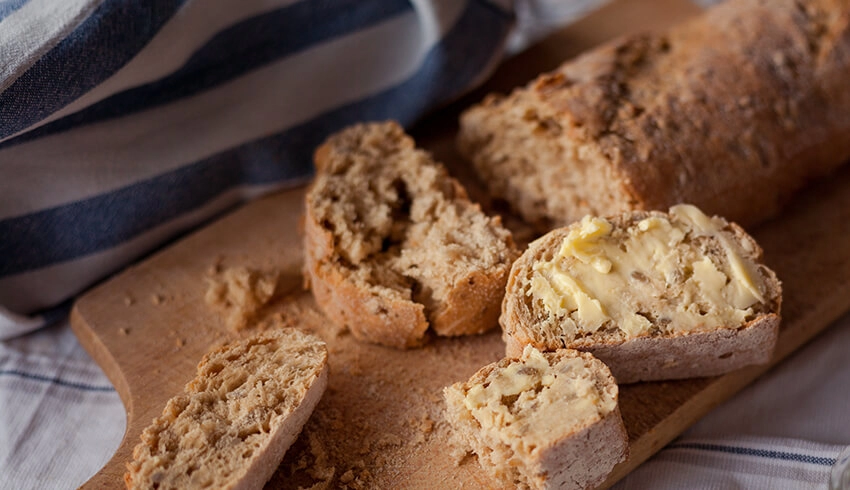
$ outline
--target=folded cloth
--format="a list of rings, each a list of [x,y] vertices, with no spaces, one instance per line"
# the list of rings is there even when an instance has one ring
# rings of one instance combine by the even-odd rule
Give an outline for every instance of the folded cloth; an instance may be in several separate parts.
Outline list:
[[[393,118],[408,125],[426,112],[454,98],[484,78],[498,60],[514,19],[509,1],[483,0],[243,0],[151,0],[143,3],[114,0],[15,0],[0,4],[0,307],[0,340],[44,324],[20,317],[55,307],[110,272],[243,199],[303,181],[312,173],[311,152],[329,133],[357,121]]]

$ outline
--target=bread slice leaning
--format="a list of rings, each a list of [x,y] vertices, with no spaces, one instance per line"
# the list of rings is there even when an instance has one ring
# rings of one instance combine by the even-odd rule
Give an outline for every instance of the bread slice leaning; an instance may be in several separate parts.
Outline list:
[[[185,393],[168,401],[162,415],[143,431],[140,444],[134,449],[134,460],[128,464],[125,482],[128,489],[261,489],[272,475],[323,394],[327,384],[327,351],[324,343],[317,338],[293,328],[265,333],[219,348],[207,354],[199,364],[197,375],[185,388]]]
[[[603,482],[616,463],[626,459],[629,447],[627,434],[617,404],[618,388],[607,367],[589,354],[566,349],[544,354],[528,345],[519,358],[507,358],[482,368],[466,382],[455,384],[443,390],[447,406],[446,416],[453,429],[453,438],[462,449],[476,454],[482,467],[509,488],[556,489],[578,489],[594,487]]]
[[[333,135],[315,153],[316,177],[306,196],[305,227],[305,272],[318,305],[335,324],[348,327],[357,339],[399,348],[421,345],[429,325],[437,335],[451,336],[480,333],[498,325],[499,308],[511,263],[518,255],[510,233],[502,226],[499,217],[487,217],[477,204],[471,202],[462,186],[425,152],[416,148],[412,139],[394,122],[358,124]]]
[[[676,205],[668,212],[629,212],[605,219],[588,216],[566,228],[556,229],[533,242],[512,268],[500,319],[509,357],[517,355],[529,344],[544,351],[568,347],[590,352],[607,364],[619,383],[718,375],[751,364],[768,363],[775,346],[780,318],[781,285],[773,271],[761,263],[762,249],[740,227],[721,218],[706,216],[693,205]]]

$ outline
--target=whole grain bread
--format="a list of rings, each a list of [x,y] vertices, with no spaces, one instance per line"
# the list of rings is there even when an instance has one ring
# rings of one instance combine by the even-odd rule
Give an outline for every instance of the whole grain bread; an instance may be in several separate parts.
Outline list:
[[[742,228],[719,217],[707,218],[718,229],[708,234],[683,221],[673,210],[696,210],[690,206],[675,206],[669,213],[637,211],[628,212],[603,220],[611,226],[609,234],[577,244],[566,244],[591,222],[588,217],[567,227],[554,230],[533,242],[512,268],[500,319],[508,356],[517,356],[527,344],[548,351],[567,347],[592,353],[608,365],[619,383],[718,375],[747,365],[768,363],[775,347],[780,319],[781,285],[774,272],[761,262],[762,249]],[[587,301],[597,301],[604,314],[613,314],[613,310],[627,311],[630,317],[645,323],[645,328],[633,331],[624,326],[626,316],[604,317],[593,324],[576,312],[581,308],[567,301],[562,311],[554,312],[543,298],[549,289],[534,288],[535,274],[542,274],[542,264],[555,263],[568,281],[588,296]],[[621,249],[624,257],[634,257],[640,247],[654,255],[646,264],[620,264],[612,258],[607,274],[618,274],[626,279],[599,298],[586,271],[579,274],[582,260],[608,260],[594,248],[597,239]],[[659,239],[646,234],[644,224],[660,219],[682,228],[684,233],[670,231],[670,243],[678,240],[669,252],[659,248]],[[731,305],[740,274],[749,277],[759,299],[751,297],[752,304],[737,309]],[[559,255],[566,247],[580,250],[571,256]],[[711,278],[719,278],[713,289],[708,284]],[[703,275],[697,274],[699,268],[709,270]],[[741,280],[740,290],[747,288]]]
[[[210,351],[200,363],[196,377],[185,388],[185,393],[168,401],[162,415],[143,431],[140,444],[134,449],[134,460],[128,464],[125,482],[128,489],[260,489],[274,473],[288,448],[292,444],[324,392],[327,382],[327,351],[324,343],[317,338],[294,329],[284,329],[265,333]]]
[[[480,333],[497,325],[500,304],[511,263],[518,255],[509,231],[502,226],[499,217],[487,217],[477,204],[471,202],[462,186],[425,152],[416,148],[411,138],[394,122],[358,124],[331,136],[315,153],[316,177],[306,196],[305,229],[305,274],[318,304],[332,321],[347,328],[360,340],[401,348],[422,344],[428,326],[438,335],[451,336]]]
[[[628,438],[617,404],[618,388],[608,368],[592,355],[568,349],[543,354],[529,345],[518,358],[507,358],[484,367],[463,383],[457,383],[444,390],[447,409],[446,416],[453,429],[453,438],[462,451],[472,451],[484,469],[508,488],[555,489],[579,489],[595,487],[603,482],[615,464],[628,456]]]
[[[826,174],[850,158],[850,92],[846,75],[850,72],[850,2],[844,0],[740,0],[721,4],[693,20],[666,31],[619,38],[566,63],[507,96],[492,95],[462,115],[459,146],[495,198],[507,201],[524,219],[543,231],[578,220],[586,214],[609,215],[626,210],[663,209],[684,201],[747,226],[775,215],[786,198],[814,177]]]

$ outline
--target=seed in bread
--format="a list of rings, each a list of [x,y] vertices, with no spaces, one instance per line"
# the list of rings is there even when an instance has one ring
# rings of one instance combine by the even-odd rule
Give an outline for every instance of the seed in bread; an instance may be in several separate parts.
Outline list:
[[[566,349],[544,354],[528,345],[519,358],[507,358],[482,368],[466,382],[454,384],[444,390],[448,419],[453,429],[453,437],[462,449],[475,453],[482,467],[502,482],[513,488],[549,489],[578,489],[593,487],[603,482],[615,464],[625,459],[628,453],[628,439],[617,404],[618,388],[607,367],[589,354]]]
[[[668,213],[632,211],[608,219],[588,216],[566,228],[556,229],[534,242],[512,268],[501,318],[508,355],[517,355],[527,343],[545,351],[566,347],[589,351],[608,364],[619,383],[716,375],[750,364],[766,363],[770,359],[778,332],[782,288],[774,273],[760,262],[762,252],[757,243],[738,226],[718,217],[708,217],[693,205],[675,205]]]
[[[324,343],[317,338],[293,328],[264,333],[214,350],[206,355],[199,365],[197,375],[185,388],[185,393],[168,401],[163,412],[141,435],[142,442],[134,449],[134,460],[128,464],[125,482],[128,489],[260,489],[272,475],[324,392],[327,382],[327,351]]]
[[[507,201],[524,219],[544,231],[576,221],[586,214],[611,215],[627,210],[665,209],[679,202],[691,202],[706,211],[749,226],[776,214],[789,195],[817,176],[824,175],[850,159],[850,92],[846,75],[850,72],[850,4],[845,0],[737,0],[722,3],[698,17],[664,32],[623,37],[589,52],[505,96],[492,95],[462,115],[459,145],[493,196]]]
[[[416,148],[411,138],[394,122],[355,125],[334,135],[315,152],[316,177],[306,197],[305,242],[305,272],[318,305],[338,325],[348,327],[357,339],[404,349],[421,344],[429,326],[438,335],[451,336],[480,333],[498,325],[499,308],[511,262],[518,255],[509,232],[501,224],[500,219],[486,216],[477,204],[471,202],[462,186],[425,152]]]

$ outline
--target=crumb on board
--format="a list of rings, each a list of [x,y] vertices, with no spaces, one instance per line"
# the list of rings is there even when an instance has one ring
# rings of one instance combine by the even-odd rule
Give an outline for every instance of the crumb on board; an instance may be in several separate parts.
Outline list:
[[[309,452],[312,459],[312,464],[307,464],[304,457],[300,463],[306,466],[307,472],[312,479],[318,483],[309,488],[328,488],[336,472],[335,467],[329,463],[328,454],[324,446],[314,432],[308,433],[309,443]],[[316,485],[323,485],[318,487]]]
[[[222,265],[225,258],[221,255],[217,255],[212,263],[207,270],[207,275],[212,276],[219,274],[222,270]]]
[[[125,327],[120,327],[118,330],[121,335],[125,336],[129,334],[129,329]]]
[[[162,295],[158,294],[152,294],[151,297],[151,303],[154,305],[159,305],[163,303],[164,302],[164,298]]]
[[[125,306],[132,306],[135,302],[134,298],[128,294],[125,294],[123,301]]]
[[[270,301],[276,292],[279,275],[279,271],[273,270],[265,271],[244,267],[230,267],[223,269],[216,266],[210,269],[218,272],[211,273],[207,279],[209,285],[205,297],[205,302],[210,306],[221,311],[229,328],[236,331],[246,328],[255,318],[260,309]]]

